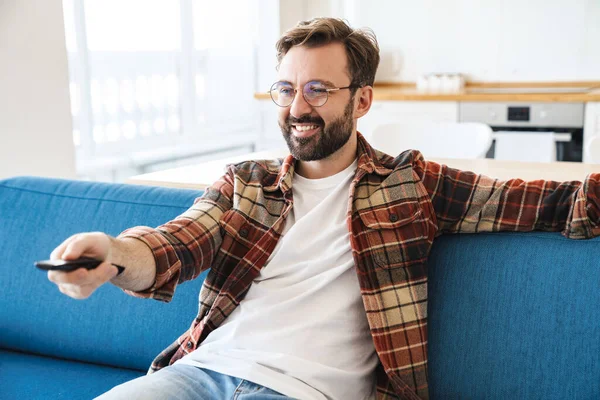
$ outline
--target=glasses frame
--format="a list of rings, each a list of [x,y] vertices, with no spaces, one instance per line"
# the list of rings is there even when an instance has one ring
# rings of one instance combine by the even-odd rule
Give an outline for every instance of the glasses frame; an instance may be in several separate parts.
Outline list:
[[[340,87],[326,88],[320,89],[328,94],[323,104],[318,105],[313,105],[306,97],[304,90],[305,87],[311,83],[318,82],[323,83],[320,81],[310,81],[305,84],[302,88],[302,95],[304,99],[307,103],[313,107],[321,107],[326,104],[329,98],[329,92],[336,92],[345,89],[357,89],[361,87],[360,85],[351,85],[344,87]],[[269,93],[272,100],[277,106],[284,108],[291,106],[294,101],[299,90],[298,88],[293,88],[290,83],[290,86],[294,90],[294,94],[291,98],[291,102],[287,105],[281,105],[275,101],[273,96],[274,86],[279,83],[281,83],[284,81],[278,81],[273,83],[268,93]]]

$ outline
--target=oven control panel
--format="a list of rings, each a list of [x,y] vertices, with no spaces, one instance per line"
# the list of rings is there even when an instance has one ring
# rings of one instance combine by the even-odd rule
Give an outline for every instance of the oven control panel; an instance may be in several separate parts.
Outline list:
[[[530,107],[513,107],[509,106],[507,112],[507,120],[510,121],[530,121]]]
[[[541,128],[563,127],[564,128],[582,128],[584,124],[584,103],[530,103],[526,104],[520,103],[480,102],[459,102],[459,122],[479,122],[494,126]]]

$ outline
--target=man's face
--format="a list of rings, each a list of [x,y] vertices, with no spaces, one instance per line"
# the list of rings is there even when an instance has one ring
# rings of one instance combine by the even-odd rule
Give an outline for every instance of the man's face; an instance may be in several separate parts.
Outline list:
[[[324,82],[329,88],[350,86],[351,81],[347,69],[347,57],[343,45],[339,43],[334,43],[314,48],[308,48],[304,46],[296,46],[291,48],[281,61],[279,72],[279,80],[287,82],[298,91],[291,105],[287,107],[281,107],[279,111],[279,124],[290,151],[295,158],[302,161],[311,161],[323,159],[334,153],[347,143],[354,130],[354,99],[349,89],[329,92],[327,102],[318,108],[308,103],[302,95],[303,88],[306,83],[314,81]]]

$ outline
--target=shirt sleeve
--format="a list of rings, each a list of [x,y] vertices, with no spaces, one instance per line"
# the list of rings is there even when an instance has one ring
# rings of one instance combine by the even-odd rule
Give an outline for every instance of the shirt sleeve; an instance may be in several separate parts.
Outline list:
[[[600,173],[594,173],[587,176],[584,181],[561,182],[538,180],[528,182],[520,179],[503,181],[474,173],[455,169],[429,161],[425,161],[420,153],[416,152],[414,161],[415,171],[431,199],[437,221],[438,235],[444,233],[465,233],[511,231],[560,231],[564,236],[574,239],[584,239],[600,235]]]
[[[152,251],[156,266],[156,278],[154,284],[148,289],[137,292],[125,290],[126,293],[136,297],[151,298],[167,302],[171,300],[177,285],[182,282],[196,278],[201,272],[209,268],[222,242],[219,222],[223,214],[232,207],[233,189],[233,173],[231,167],[228,173],[222,177],[204,192],[202,196],[196,199],[191,207],[173,220],[155,228],[140,226],[128,229],[121,233],[117,238],[135,238],[145,243]]]

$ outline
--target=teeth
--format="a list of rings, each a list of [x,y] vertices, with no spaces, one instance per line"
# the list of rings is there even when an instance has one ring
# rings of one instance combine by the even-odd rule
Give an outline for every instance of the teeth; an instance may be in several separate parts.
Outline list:
[[[310,126],[295,126],[295,128],[296,130],[301,132],[304,131],[313,130],[311,129],[316,129],[317,127],[316,125],[312,125]]]

